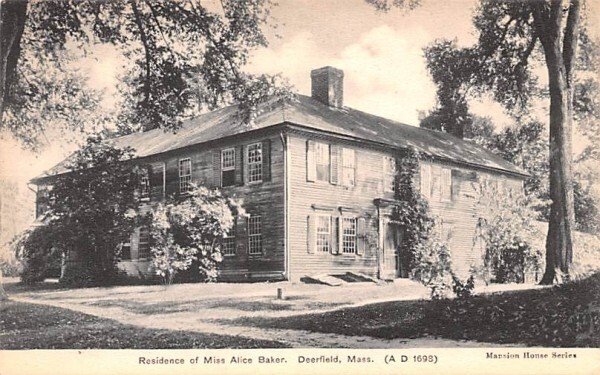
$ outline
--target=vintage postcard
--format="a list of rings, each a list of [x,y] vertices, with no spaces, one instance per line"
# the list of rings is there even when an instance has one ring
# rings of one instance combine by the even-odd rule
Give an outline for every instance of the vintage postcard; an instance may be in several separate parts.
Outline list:
[[[0,0],[0,374],[305,374],[587,374],[600,373],[600,104],[599,96],[600,4],[597,0],[219,0]]]

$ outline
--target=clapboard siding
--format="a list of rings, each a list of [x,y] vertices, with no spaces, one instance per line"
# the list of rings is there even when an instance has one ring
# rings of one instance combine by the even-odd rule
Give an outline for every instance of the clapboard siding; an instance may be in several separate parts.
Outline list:
[[[178,198],[179,194],[179,159],[190,158],[192,167],[192,183],[215,188],[215,183],[220,184],[220,178],[214,174],[221,171],[213,166],[214,154],[225,148],[236,147],[236,162],[242,161],[238,151],[244,151],[248,144],[270,140],[270,180],[264,182],[231,186],[222,188],[224,195],[241,199],[242,205],[248,214],[261,215],[263,250],[261,255],[248,255],[247,221],[246,217],[238,217],[236,228],[236,256],[226,256],[220,266],[222,279],[235,280],[251,278],[282,278],[284,273],[284,186],[283,145],[279,133],[244,138],[228,142],[215,143],[209,146],[199,146],[142,160],[143,164],[152,166],[152,170],[165,167],[164,174],[166,182],[164,192],[166,196]],[[163,200],[162,195],[163,186],[154,186],[160,179],[155,175],[151,189],[151,201],[141,206],[142,211],[148,210],[149,206]],[[133,274],[141,270],[124,264],[122,268]],[[132,255],[137,254],[137,240],[135,237],[132,241]],[[144,267],[142,273],[148,274],[152,272],[151,267]],[[237,180],[241,179],[239,175],[245,168],[236,169]]]
[[[297,280],[307,275],[323,273],[332,274],[350,271],[366,273],[376,277],[377,270],[377,255],[375,250],[366,246],[363,255],[338,255],[308,251],[308,242],[307,219],[309,215],[322,214],[337,216],[363,217],[367,219],[366,229],[371,237],[377,239],[377,213],[373,201],[377,197],[391,197],[389,193],[383,193],[383,159],[384,153],[332,139],[318,141],[355,149],[356,156],[356,183],[354,187],[346,187],[321,181],[307,182],[307,163],[306,159],[307,137],[294,134],[289,137],[290,175],[289,219],[290,241],[290,275],[292,280]]]
[[[479,182],[487,178],[495,179],[504,183],[509,187],[520,192],[522,188],[522,180],[498,173],[493,173],[470,169],[449,163],[427,160],[420,163],[452,169],[452,200],[441,200],[437,190],[427,199],[432,214],[440,218],[443,226],[442,232],[448,237],[451,253],[453,269],[460,275],[464,277],[468,275],[471,266],[480,264],[482,259],[482,251],[480,243],[476,241],[476,226],[482,207],[476,204],[478,200],[477,192]]]

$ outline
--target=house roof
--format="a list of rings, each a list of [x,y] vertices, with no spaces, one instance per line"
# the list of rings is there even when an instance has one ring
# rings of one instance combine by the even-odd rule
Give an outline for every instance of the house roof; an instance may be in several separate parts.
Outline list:
[[[410,148],[435,158],[526,176],[527,172],[496,155],[471,142],[460,139],[446,133],[408,125],[346,107],[340,108],[330,107],[308,96],[298,95],[294,100],[283,102],[272,101],[262,104],[252,125],[246,125],[239,116],[237,106],[230,106],[204,114],[186,121],[177,132],[172,132],[156,129],[115,138],[108,141],[116,147],[132,147],[135,151],[135,156],[141,158],[174,150],[283,123],[287,123],[339,135],[377,143],[395,148]],[[34,182],[55,175],[67,172],[69,157],[32,181]]]

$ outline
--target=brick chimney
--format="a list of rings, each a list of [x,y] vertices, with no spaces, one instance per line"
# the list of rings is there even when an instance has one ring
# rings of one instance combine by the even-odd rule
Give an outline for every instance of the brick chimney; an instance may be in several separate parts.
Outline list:
[[[311,71],[311,97],[331,107],[340,108],[343,106],[343,71],[330,66],[325,66]]]

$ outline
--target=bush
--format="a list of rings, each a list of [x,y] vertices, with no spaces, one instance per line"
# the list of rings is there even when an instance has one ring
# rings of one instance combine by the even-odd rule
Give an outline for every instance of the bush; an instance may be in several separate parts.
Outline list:
[[[50,227],[45,225],[31,228],[23,232],[17,239],[14,244],[16,257],[22,262],[21,281],[26,284],[31,284],[43,281],[50,269],[60,267],[62,258],[62,254],[57,248],[53,246],[53,232]]]
[[[456,275],[452,275],[452,289],[457,298],[462,299],[466,299],[472,296],[473,291],[475,284],[474,275],[470,275],[465,282],[462,282]]]
[[[539,270],[541,254],[530,242],[530,238],[541,235],[534,226],[535,212],[526,204],[523,196],[498,187],[489,181],[482,181],[479,192],[478,209],[479,214],[476,235],[476,239],[481,240],[484,247],[482,268],[481,273],[491,275],[493,281],[499,283],[524,282],[526,273]]]
[[[453,274],[451,266],[451,256],[447,242],[447,239],[443,239],[441,233],[440,225],[435,225],[429,234],[429,237],[415,247],[413,263],[411,271],[413,279],[417,280],[430,289],[432,299],[438,299],[446,297],[450,288]]]
[[[195,280],[214,281],[217,276],[217,264],[222,261],[221,250],[221,240],[226,233],[233,228],[235,221],[234,213],[239,214],[243,213],[240,205],[237,201],[224,197],[219,190],[211,190],[204,187],[194,187],[190,192],[188,198],[182,201],[160,204],[151,211],[148,218],[150,228],[149,232],[153,266],[157,275],[161,277],[166,284],[170,284],[177,275],[195,265],[196,269],[190,277]]]

